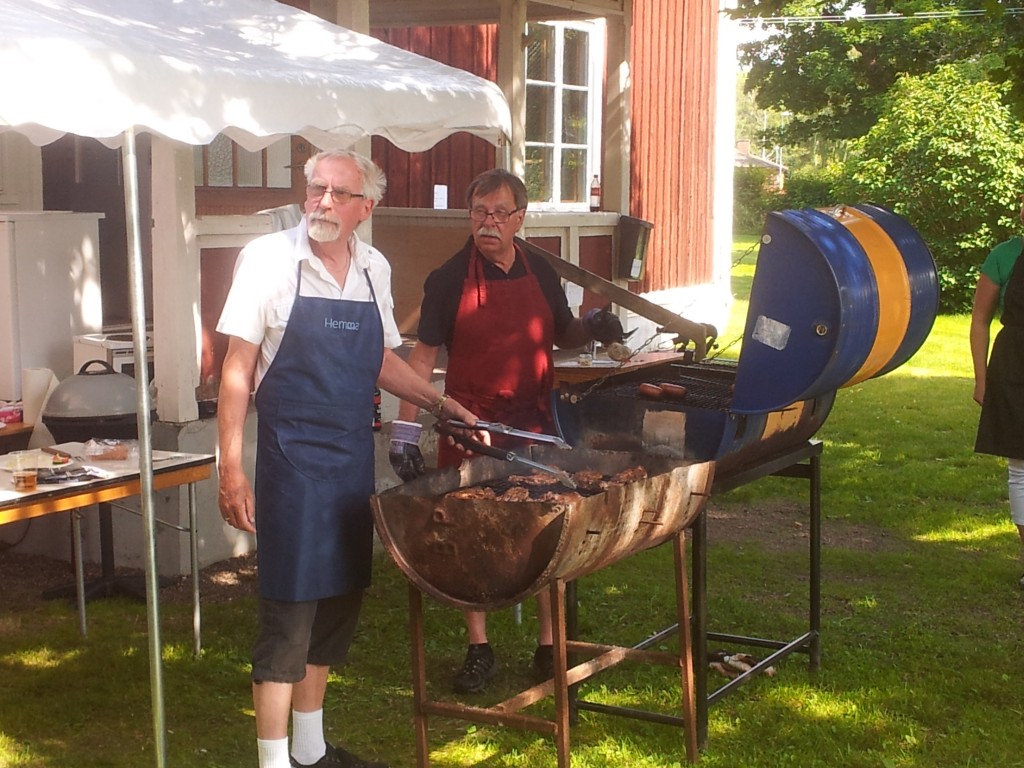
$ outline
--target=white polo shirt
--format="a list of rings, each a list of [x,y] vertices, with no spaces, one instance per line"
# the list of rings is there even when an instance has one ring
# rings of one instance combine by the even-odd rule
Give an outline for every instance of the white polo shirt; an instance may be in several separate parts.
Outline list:
[[[279,349],[294,301],[298,265],[302,270],[301,295],[358,301],[371,301],[371,294],[363,272],[368,268],[383,326],[385,347],[396,348],[403,343],[394,318],[394,304],[391,292],[391,268],[384,256],[353,234],[350,243],[353,256],[343,290],[310,248],[305,217],[297,227],[261,236],[243,247],[236,263],[231,287],[217,326],[217,332],[237,337],[260,346],[255,379],[257,388]]]

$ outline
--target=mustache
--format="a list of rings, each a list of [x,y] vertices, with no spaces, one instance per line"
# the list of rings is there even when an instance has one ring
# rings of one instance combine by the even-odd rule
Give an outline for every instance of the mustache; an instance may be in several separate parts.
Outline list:
[[[501,233],[497,228],[489,227],[480,227],[477,231],[477,235],[484,236],[501,237]]]
[[[325,212],[314,212],[309,215],[310,221],[325,222],[334,225],[340,224],[340,221],[332,216]]]

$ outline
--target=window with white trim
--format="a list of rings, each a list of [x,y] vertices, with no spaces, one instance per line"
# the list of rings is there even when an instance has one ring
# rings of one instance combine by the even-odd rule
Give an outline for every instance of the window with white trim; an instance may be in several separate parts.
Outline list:
[[[601,104],[605,46],[604,21],[550,22],[529,24],[526,60],[526,91],[525,174],[531,207],[576,210],[588,210],[590,180],[600,172]]]
[[[291,147],[289,138],[280,139],[265,149],[253,152],[246,150],[221,133],[209,145],[195,147],[194,152],[194,174],[196,187],[227,188],[268,188],[286,189],[291,187]]]

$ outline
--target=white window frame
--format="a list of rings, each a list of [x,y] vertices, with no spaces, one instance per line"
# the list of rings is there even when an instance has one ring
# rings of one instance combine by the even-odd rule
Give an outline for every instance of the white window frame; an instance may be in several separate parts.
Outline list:
[[[529,95],[529,85],[554,86],[552,112],[554,141],[549,142],[525,141],[525,148],[540,147],[552,149],[551,186],[546,200],[530,200],[530,210],[589,211],[589,182],[596,174],[600,179],[603,91],[606,29],[604,19],[588,21],[556,21],[535,23],[556,28],[554,59],[554,83],[524,78]],[[586,86],[566,85],[563,81],[563,56],[564,32],[568,28],[588,33],[588,82]],[[568,90],[588,92],[586,139],[584,144],[563,144],[561,134],[563,93]],[[562,151],[583,148],[587,155],[585,182],[581,201],[563,202],[555,199],[557,190],[561,189]]]
[[[224,148],[230,147],[232,153],[229,183],[209,184],[208,146],[194,146],[194,182],[196,187],[211,189],[256,190],[274,190],[289,189],[291,185],[291,141],[290,137],[279,139],[264,149],[253,152],[246,151],[239,145],[222,134],[217,137],[224,142]],[[251,173],[254,169],[260,179],[244,181],[240,178],[243,168]]]

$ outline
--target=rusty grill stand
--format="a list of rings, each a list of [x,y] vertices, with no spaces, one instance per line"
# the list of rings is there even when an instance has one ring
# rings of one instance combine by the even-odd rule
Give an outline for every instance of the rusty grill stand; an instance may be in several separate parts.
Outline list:
[[[574,723],[579,709],[680,726],[687,729],[687,755],[695,763],[697,746],[691,750],[691,732],[702,750],[707,744],[708,710],[711,705],[783,658],[798,651],[809,655],[811,673],[817,673],[820,661],[820,597],[821,551],[820,458],[823,450],[821,440],[810,440],[797,448],[756,463],[716,476],[712,488],[712,495],[725,492],[767,476],[791,477],[809,480],[809,631],[789,642],[707,631],[707,533],[706,508],[702,509],[692,526],[693,613],[689,622],[684,618],[652,635],[631,649],[638,652],[661,642],[683,628],[683,636],[680,640],[681,653],[689,654],[692,645],[696,709],[696,724],[686,711],[683,718],[625,707],[599,704],[579,699],[575,686],[571,689],[570,710]],[[708,639],[740,645],[776,649],[769,656],[709,694],[708,689]],[[575,628],[576,604],[575,583],[569,594],[570,628]],[[677,591],[686,589],[684,557],[682,581],[677,581]],[[677,545],[676,557],[679,570],[680,549]]]
[[[652,714],[649,718],[683,722],[686,732],[686,751],[689,762],[694,763],[698,757],[697,707],[696,703],[693,646],[690,627],[689,591],[687,581],[685,529],[673,537],[676,596],[677,625],[684,628],[677,653],[649,651],[640,647],[626,647],[577,641],[575,583],[557,579],[550,582],[553,640],[553,679],[527,689],[509,699],[487,708],[430,700],[427,692],[424,625],[421,591],[410,581],[409,592],[415,735],[418,768],[429,768],[428,717],[434,715],[492,725],[506,726],[552,735],[556,743],[558,768],[570,768],[570,721],[575,718],[576,705],[575,687],[590,677],[625,660],[673,666],[681,670],[682,718],[669,718]],[[521,714],[520,710],[554,694],[555,715],[553,720]],[[589,657],[588,661],[570,666],[569,658]],[[598,710],[598,705],[588,703],[588,708]]]
[[[751,466],[743,467],[715,478],[711,494],[723,493],[767,476],[785,477],[809,480],[808,512],[809,518],[809,582],[808,631],[789,641],[783,641],[707,631],[707,535],[706,510],[702,510],[693,527],[693,618],[695,642],[697,699],[701,704],[698,708],[698,731],[701,747],[707,746],[708,708],[713,704],[774,664],[796,651],[809,655],[809,673],[817,674],[820,662],[821,511],[821,458],[823,447],[820,440],[809,440],[800,447]],[[751,669],[739,675],[709,694],[707,640],[775,650]]]

